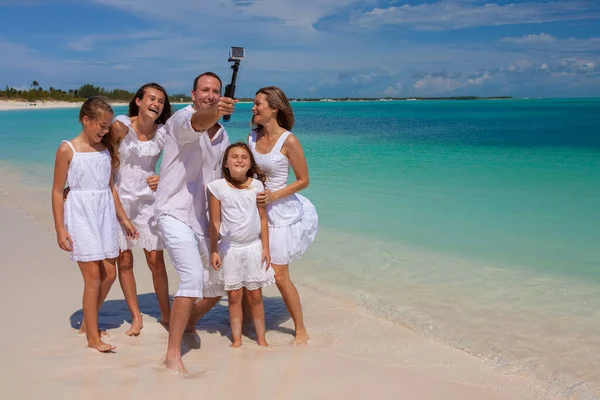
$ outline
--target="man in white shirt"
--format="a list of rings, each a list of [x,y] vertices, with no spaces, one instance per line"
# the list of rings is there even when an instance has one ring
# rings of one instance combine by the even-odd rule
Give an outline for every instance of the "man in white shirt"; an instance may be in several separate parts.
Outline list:
[[[167,132],[160,175],[160,182],[156,191],[155,214],[158,221],[158,229],[180,278],[179,288],[172,303],[168,344],[165,360],[165,366],[180,373],[188,373],[181,359],[181,342],[188,320],[195,320],[214,305],[225,293],[222,287],[203,285],[211,270],[208,261],[208,221],[206,199],[206,185],[211,181],[220,177],[222,156],[229,143],[227,133],[217,121],[223,116],[233,113],[235,100],[221,96],[221,80],[216,74],[208,72],[200,75],[195,79],[192,94],[193,104],[176,112],[165,124]],[[197,298],[203,299],[195,304]]]

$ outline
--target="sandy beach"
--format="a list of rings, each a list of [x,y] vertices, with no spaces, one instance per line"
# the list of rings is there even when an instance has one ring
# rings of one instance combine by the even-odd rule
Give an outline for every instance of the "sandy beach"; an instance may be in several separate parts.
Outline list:
[[[80,102],[52,101],[36,101],[30,102],[26,101],[6,100],[0,100],[0,111],[17,110],[44,109],[67,108],[79,108],[84,103]],[[128,103],[122,102],[111,102],[111,105],[124,105]]]
[[[99,315],[100,326],[111,334],[110,342],[118,347],[115,354],[100,354],[85,347],[85,338],[76,333],[82,318],[81,307],[82,279],[76,265],[56,246],[49,201],[50,187],[25,188],[16,180],[7,179],[0,187],[0,250],[4,256],[4,276],[0,283],[0,299],[5,306],[2,340],[3,361],[0,381],[2,398],[31,398],[41,396],[52,398],[106,398],[112,396],[135,398],[160,398],[195,394],[223,398],[280,399],[331,398],[360,399],[374,397],[389,399],[499,400],[504,399],[565,399],[551,389],[549,384],[509,369],[498,369],[478,357],[440,343],[429,340],[407,328],[364,313],[355,306],[300,285],[306,320],[311,336],[310,346],[303,348],[290,347],[294,327],[276,288],[265,290],[268,349],[258,348],[249,331],[242,349],[230,349],[227,303],[224,299],[198,325],[198,336],[188,336],[184,341],[184,361],[190,373],[186,378],[162,369],[160,362],[165,350],[168,332],[157,322],[159,311],[152,289],[151,276],[145,265],[138,262],[135,268],[141,310],[144,315],[144,329],[139,337],[127,337],[124,332],[129,327],[130,316],[117,281]],[[167,259],[171,295],[176,291],[177,279],[173,267]],[[137,260],[143,259],[138,251]]]

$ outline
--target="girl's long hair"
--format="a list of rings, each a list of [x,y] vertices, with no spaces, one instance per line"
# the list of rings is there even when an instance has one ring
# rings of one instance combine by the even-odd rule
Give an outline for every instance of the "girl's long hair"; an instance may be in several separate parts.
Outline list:
[[[229,170],[226,166],[227,161],[230,150],[234,148],[239,147],[245,149],[249,155],[250,161],[250,167],[246,174],[247,177],[251,178],[255,178],[262,182],[264,186],[267,178],[266,175],[260,168],[257,164],[253,155],[250,149],[246,143],[240,142],[236,142],[227,147],[224,153],[222,161],[222,174],[225,179],[230,183],[234,185],[240,184],[232,178]]]
[[[92,120],[98,120],[103,113],[115,114],[114,113],[112,108],[105,99],[99,96],[93,96],[86,100],[81,107],[79,115],[79,121],[83,123],[83,117],[87,117]],[[112,134],[110,132],[102,137],[101,142],[108,150],[111,158],[111,166],[114,172],[119,168],[120,162],[118,150],[118,142],[114,139]]]
[[[267,102],[270,108],[275,108],[278,110],[276,118],[279,126],[284,128],[288,131],[292,130],[295,120],[293,110],[289,101],[284,92],[280,88],[274,86],[264,87],[255,92],[257,96],[260,93],[265,94]],[[254,117],[252,117],[251,124],[252,129],[259,131],[264,127],[262,125],[254,123]]]
[[[160,116],[156,119],[155,124],[165,124],[166,122],[171,116],[173,112],[169,99],[168,95],[165,89],[160,85],[156,83],[152,82],[153,83],[148,83],[140,87],[132,99],[129,104],[129,109],[128,113],[129,117],[133,117],[139,115],[139,107],[136,103],[136,99],[142,100],[145,94],[146,89],[150,88],[155,89],[163,93],[165,98],[163,110]]]

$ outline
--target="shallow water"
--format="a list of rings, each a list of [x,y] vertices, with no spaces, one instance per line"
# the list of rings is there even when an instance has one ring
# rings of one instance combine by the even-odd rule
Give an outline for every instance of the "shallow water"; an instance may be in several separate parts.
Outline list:
[[[344,298],[371,312],[485,358],[504,368],[528,371],[565,387],[585,381],[594,391],[600,388],[599,360],[600,342],[600,278],[597,246],[600,231],[600,99],[552,100],[311,103],[293,103],[298,123],[294,130],[305,148],[311,176],[311,185],[304,193],[317,207],[322,228],[305,258],[292,267],[294,276],[312,288]],[[17,184],[49,187],[54,153],[61,139],[77,135],[77,109],[4,111],[0,123],[0,160],[3,170],[15,170]],[[226,126],[233,140],[245,138],[250,105],[240,103],[238,112]],[[50,196],[42,191],[34,196]]]

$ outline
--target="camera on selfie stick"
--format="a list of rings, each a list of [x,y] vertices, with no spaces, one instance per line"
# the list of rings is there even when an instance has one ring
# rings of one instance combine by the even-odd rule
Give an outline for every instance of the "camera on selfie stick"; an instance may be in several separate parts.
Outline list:
[[[239,67],[240,61],[245,58],[245,51],[243,47],[231,47],[230,49],[228,62],[233,62],[233,65],[231,67],[233,71],[232,74],[231,83],[226,86],[224,94],[225,97],[234,98],[235,94],[236,82],[237,75]],[[223,115],[223,121],[229,121],[231,116],[229,115]]]

